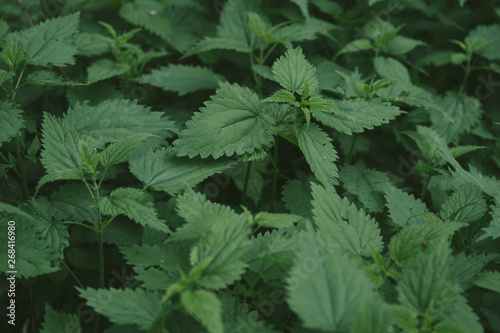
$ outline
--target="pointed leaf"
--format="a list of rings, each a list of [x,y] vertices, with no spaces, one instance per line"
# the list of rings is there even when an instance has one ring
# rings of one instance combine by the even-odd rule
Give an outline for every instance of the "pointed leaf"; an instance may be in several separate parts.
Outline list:
[[[129,22],[135,25],[143,27],[152,33],[160,37],[169,43],[172,37],[172,29],[169,21],[166,17],[164,6],[156,1],[142,0],[135,0],[134,2],[124,3],[120,9],[119,15]]]
[[[88,83],[94,83],[114,77],[126,74],[131,68],[127,64],[117,63],[109,59],[99,59],[94,61],[91,65],[87,67]]]
[[[86,85],[86,83],[77,82],[68,80],[65,78],[53,72],[45,70],[40,70],[32,73],[27,76],[26,81],[31,84],[43,86],[77,86]]]
[[[146,187],[150,187],[156,190],[161,190],[171,194],[179,193],[187,185],[191,187],[197,184],[212,175],[223,171],[231,167],[235,162],[227,158],[213,159],[202,159],[198,157],[191,159],[184,157],[176,157],[176,150],[170,149],[150,150],[139,158],[130,162],[130,170],[137,178],[143,182]]]
[[[215,293],[199,289],[193,292],[188,290],[181,294],[181,302],[185,309],[196,318],[198,318],[210,333],[223,333],[224,331],[221,315],[222,311],[222,305]]]
[[[147,292],[140,288],[135,289],[127,288],[123,290],[112,288],[108,290],[104,289],[97,289],[89,288],[85,289],[77,288],[81,297],[85,299],[87,305],[91,307],[97,312],[107,317],[112,323],[127,325],[137,325],[144,330],[148,330],[163,311],[163,307],[160,300],[161,296],[153,292]]]
[[[374,62],[375,68],[378,74],[384,78],[391,79],[395,79],[405,81],[410,81],[410,76],[408,71],[404,65],[397,60],[393,58],[377,57]]]
[[[441,208],[441,217],[446,220],[468,223],[473,222],[483,217],[487,210],[486,202],[482,196],[482,190],[471,184],[464,184],[457,189],[449,199],[445,202]]]
[[[137,104],[133,101],[117,99],[103,101],[95,106],[90,106],[87,101],[82,103],[78,102],[70,108],[64,117],[64,121],[76,130],[83,134],[91,142],[95,141],[97,145],[103,145],[109,142],[116,142],[124,139],[132,135],[141,133],[148,134],[156,134],[160,131],[165,130],[175,130],[174,124],[166,118],[162,112],[151,112],[149,107],[145,107]]]
[[[3,142],[8,142],[13,137],[17,135],[24,126],[24,121],[22,115],[22,111],[18,109],[15,105],[9,102],[5,101],[0,101],[0,123],[2,124],[0,127],[0,147]]]
[[[75,64],[75,59],[74,57],[77,53],[77,49],[74,45],[74,35],[77,31],[79,27],[80,14],[79,12],[51,19],[48,20],[28,29],[12,33],[5,37],[6,40],[20,40],[24,45],[26,49],[26,55],[31,58],[34,64],[47,67],[51,65],[56,66],[63,67],[69,64]]]
[[[135,135],[130,136],[118,142],[110,144],[102,153],[100,161],[102,165],[108,168],[113,165],[120,163],[124,161],[133,154],[136,148],[147,138],[152,135],[140,133]]]
[[[389,210],[389,215],[394,223],[402,227],[409,225],[422,224],[426,223],[420,216],[429,212],[425,204],[419,199],[415,199],[414,196],[407,193],[393,186],[390,186],[385,189],[386,195],[385,195],[387,203],[386,204]]]
[[[80,144],[81,136],[69,126],[49,113],[44,113],[44,118],[42,128],[42,137],[43,149],[41,153],[41,161],[47,172],[51,180],[64,179],[83,179],[83,171],[81,170],[82,160],[80,150]]]
[[[347,198],[341,199],[339,195],[335,193],[332,187],[325,188],[316,184],[311,184],[312,190],[312,194],[314,199],[312,203],[313,207],[314,220],[320,232],[325,238],[338,244],[345,249],[355,254],[371,258],[372,254],[371,248],[380,253],[383,246],[379,228],[374,219],[364,213],[363,210],[358,210],[355,205],[350,203]]]
[[[370,282],[361,269],[357,266],[356,261],[350,260],[348,256],[340,251],[335,253],[329,253],[323,245],[327,241],[311,232],[306,232],[299,240],[297,247],[297,255],[294,266],[287,279],[288,303],[291,309],[299,316],[305,327],[333,332],[334,331],[347,332],[366,298],[370,296],[371,288]]]
[[[362,132],[366,129],[372,129],[377,126],[387,123],[403,112],[397,107],[393,106],[388,103],[384,103],[377,99],[373,99],[369,101],[357,100],[341,101],[343,102],[332,101],[333,105],[330,111],[315,109],[312,110],[312,116],[325,125],[344,133],[351,135],[353,133]]]
[[[211,258],[210,264],[203,271],[202,275],[196,282],[205,288],[214,289],[218,289],[223,288],[228,285],[239,279],[244,270],[247,265],[245,255],[251,244],[249,239],[250,229],[245,215],[238,215],[228,221],[221,221],[213,224],[210,232],[204,235],[196,245],[191,249],[191,263],[193,267],[204,259]]]
[[[318,89],[318,83],[316,71],[316,68],[308,62],[302,52],[301,47],[289,50],[282,56],[274,62],[272,69],[273,74],[275,78],[282,87],[292,92],[297,92],[301,96],[306,82],[307,81],[310,93],[315,93]]]
[[[187,128],[179,133],[179,139],[174,142],[180,156],[187,155],[191,158],[198,155],[205,158],[211,154],[215,159],[223,156],[242,155],[246,153],[251,153],[260,148],[271,146],[274,141],[274,120],[263,112],[263,108],[258,96],[249,89],[240,87],[236,84],[232,85],[224,83],[210,101],[205,102],[205,108],[200,108],[201,112],[195,114],[191,120],[186,123]]]
[[[304,124],[300,129],[298,136],[298,144],[306,159],[313,173],[320,182],[326,187],[337,184],[337,180],[338,176],[337,167],[335,163],[338,157],[337,153],[331,142],[331,138],[315,124],[311,124],[308,126]]]
[[[73,333],[80,333],[82,332],[79,320],[77,316],[69,314],[61,313],[54,311],[50,305],[46,303],[45,308],[44,322],[42,325],[42,329],[38,332],[42,333],[63,332],[70,331]]]
[[[159,70],[155,69],[149,74],[143,75],[136,80],[140,83],[147,84],[159,87],[166,91],[173,91],[178,92],[179,96],[182,96],[189,93],[201,90],[216,90],[219,86],[219,77],[211,70],[205,67],[197,67],[185,65],[175,65],[171,64],[167,67],[161,67]]]
[[[150,200],[146,192],[132,188],[118,188],[111,192],[110,195],[101,199],[101,209],[103,214],[112,216],[121,215],[119,214],[125,215],[136,222],[154,229],[168,233],[170,230],[163,220],[160,219],[157,213],[154,209],[154,205]]]

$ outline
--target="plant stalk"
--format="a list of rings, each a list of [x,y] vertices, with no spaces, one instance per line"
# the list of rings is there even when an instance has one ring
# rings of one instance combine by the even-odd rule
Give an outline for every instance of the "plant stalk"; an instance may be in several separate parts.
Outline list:
[[[271,212],[275,212],[275,207],[276,193],[277,187],[278,167],[278,142],[279,142],[277,137],[276,142],[274,149],[273,164],[273,172],[272,187],[271,208]]]
[[[241,200],[241,204],[244,205],[246,205],[247,194],[248,186],[251,170],[252,165],[252,161],[249,161],[247,165],[247,166],[244,183],[243,192]]]

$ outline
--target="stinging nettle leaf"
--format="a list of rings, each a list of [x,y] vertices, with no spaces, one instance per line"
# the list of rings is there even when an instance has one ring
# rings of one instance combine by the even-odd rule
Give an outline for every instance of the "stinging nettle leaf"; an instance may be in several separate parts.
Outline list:
[[[347,332],[362,305],[371,295],[371,285],[369,280],[357,265],[356,261],[352,260],[344,253],[340,251],[331,254],[323,245],[328,241],[311,232],[302,234],[297,245],[297,255],[294,265],[287,279],[287,289],[288,293],[287,302],[292,310],[299,316],[305,327],[315,329],[332,332],[336,331]]]
[[[331,101],[333,107],[329,110],[325,109],[316,109],[313,107],[311,113],[313,117],[325,125],[343,133],[350,135],[354,133],[364,132],[365,129],[372,129],[376,126],[389,123],[389,121],[404,112],[397,107],[393,106],[389,103],[381,102],[380,98],[367,101],[361,100]]]
[[[167,67],[161,67],[159,70],[155,69],[149,74],[143,75],[136,80],[140,83],[147,84],[159,87],[166,91],[173,91],[178,92],[179,96],[182,96],[189,93],[201,90],[214,90],[218,88],[220,79],[213,71],[205,67],[182,65],[177,65],[171,64]]]
[[[413,195],[409,194],[394,186],[389,186],[385,188],[386,205],[389,210],[389,215],[394,223],[402,227],[409,225],[420,224],[424,224],[426,223],[420,216],[429,212],[425,204],[419,199],[415,199]]]
[[[113,216],[120,215],[124,215],[138,223],[166,233],[171,232],[164,221],[160,219],[157,213],[154,209],[154,205],[149,198],[147,193],[135,188],[117,188],[107,196],[101,199],[100,207],[103,214]]]
[[[165,14],[164,5],[163,5],[156,1],[144,0],[135,0],[134,2],[124,3],[120,9],[119,13],[121,17],[133,24],[144,28],[168,42],[172,40],[172,28],[170,23]]]
[[[215,158],[223,156],[241,155],[253,152],[262,147],[269,147],[274,143],[275,123],[273,119],[263,112],[263,106],[257,95],[247,88],[243,88],[236,84],[223,83],[215,95],[211,97],[211,101],[205,102],[205,108],[200,108],[201,112],[195,114],[191,120],[186,123],[187,128],[180,132],[179,137],[174,143],[179,156],[187,156],[191,158],[198,155],[205,158],[211,155]]]
[[[307,162],[316,178],[326,187],[337,184],[338,172],[335,162],[338,158],[337,152],[331,142],[331,138],[318,126],[312,123],[308,126],[305,124],[301,126],[298,136],[298,141],[299,147],[303,153]]]
[[[441,217],[446,220],[467,223],[473,222],[484,216],[487,210],[486,202],[482,196],[482,191],[477,187],[471,184],[464,184],[458,188],[449,199],[445,202],[441,208]]]
[[[50,71],[44,70],[40,70],[32,73],[27,76],[26,81],[31,84],[43,86],[75,86],[88,85],[84,83],[68,80],[62,76]]]
[[[191,187],[197,184],[212,175],[223,171],[234,165],[235,161],[225,158],[215,159],[202,159],[198,157],[191,159],[184,157],[177,157],[174,148],[162,149],[154,151],[150,150],[142,156],[137,159],[130,162],[130,172],[143,182],[146,187],[150,187],[156,190],[161,190],[173,195],[185,189],[186,184]]]
[[[117,99],[103,101],[95,106],[90,106],[87,101],[82,103],[78,102],[72,106],[64,116],[64,121],[74,129],[81,133],[90,142],[98,146],[103,147],[105,143],[112,142],[118,142],[132,135],[139,134],[156,134],[163,130],[169,130],[176,131],[175,127],[173,122],[168,120],[162,112],[150,111],[150,108],[138,104],[134,101]]]
[[[80,13],[78,12],[73,14],[62,16],[48,20],[28,29],[8,34],[5,38],[7,40],[20,40],[24,45],[26,49],[26,56],[30,57],[30,61],[36,65],[44,66],[46,67],[51,65],[63,67],[69,64],[75,64],[75,59],[74,57],[77,53],[77,49],[74,44],[74,35],[79,27]]]
[[[274,62],[272,69],[273,75],[278,83],[284,88],[292,92],[296,92],[302,95],[303,90],[307,81],[307,83],[311,94],[315,94],[318,89],[319,84],[317,79],[316,68],[307,61],[300,47],[289,50],[282,56]]]
[[[215,293],[200,289],[195,291],[186,291],[181,294],[181,302],[187,311],[199,319],[203,325],[207,328],[209,333],[222,333],[224,332],[222,320],[222,304]]]
[[[87,67],[88,83],[94,83],[114,77],[126,74],[131,68],[127,64],[121,63],[117,63],[109,59],[99,59],[94,61],[91,65]]]
[[[88,306],[92,307],[95,311],[108,317],[110,321],[117,324],[130,325],[138,325],[141,329],[146,330],[150,329],[155,321],[163,311],[163,306],[161,302],[161,296],[155,292],[147,292],[140,288],[133,289],[127,288],[123,290],[112,288],[108,290],[104,289],[97,289],[89,288],[85,289],[77,288],[81,297],[85,299]]]
[[[245,255],[251,244],[248,238],[250,234],[250,228],[245,215],[237,215],[228,220],[214,223],[211,228],[210,232],[206,233],[192,249],[190,259],[193,266],[208,258],[212,258],[209,264],[203,271],[202,275],[197,281],[202,287],[213,289],[218,289],[223,288],[237,280],[241,275],[247,265]]]
[[[375,68],[378,74],[384,78],[391,79],[395,79],[405,81],[410,81],[410,76],[408,71],[401,62],[393,58],[377,57],[374,62]]]
[[[24,126],[24,120],[22,116],[23,112],[17,108],[17,106],[7,101],[0,101],[0,123],[2,124],[0,127],[0,147],[3,142],[8,142],[12,138],[17,135]]]
[[[45,308],[44,322],[40,331],[38,332],[42,333],[63,332],[70,328],[72,333],[80,333],[82,332],[79,320],[76,315],[61,313],[54,311],[50,305],[46,303]]]
[[[142,133],[130,136],[118,142],[110,144],[101,154],[100,162],[107,168],[113,165],[120,163],[124,161],[132,155],[137,147],[147,138],[151,136],[150,134],[145,134]]]
[[[52,181],[62,179],[83,179],[83,171],[80,169],[83,164],[80,151],[80,144],[81,136],[74,130],[64,122],[60,120],[48,113],[44,113],[44,118],[42,128],[42,142],[43,149],[41,153],[41,161],[47,172],[47,175],[43,177],[38,186],[39,187],[48,181]]]
[[[326,188],[316,184],[311,183],[313,200],[312,203],[313,207],[314,221],[318,227],[319,231],[326,239],[331,240],[347,250],[357,255],[368,257],[372,256],[372,248],[376,251],[382,251],[383,245],[378,224],[370,216],[365,214],[363,210],[358,210],[354,204],[351,204],[347,198],[341,198],[334,190],[331,186]]]

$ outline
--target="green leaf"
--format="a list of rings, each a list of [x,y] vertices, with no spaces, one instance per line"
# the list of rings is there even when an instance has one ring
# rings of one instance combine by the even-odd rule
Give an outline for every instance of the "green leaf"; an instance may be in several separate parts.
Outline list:
[[[316,68],[307,61],[304,56],[300,47],[289,50],[282,56],[274,62],[272,69],[273,76],[282,87],[292,92],[296,92],[301,95],[303,91],[304,87],[307,81],[310,93],[313,94],[317,92],[319,83],[317,79]]]
[[[424,314],[431,305],[434,309],[433,312],[434,316],[448,312],[452,308],[457,296],[457,292],[454,287],[451,266],[452,255],[447,242],[441,242],[430,247],[426,251],[422,251],[403,268],[397,288],[399,301],[404,305],[409,307],[418,313]]]
[[[87,67],[88,83],[94,83],[114,77],[126,74],[130,69],[131,69],[129,65],[121,63],[117,63],[109,59],[99,59],[94,61],[91,65]]]
[[[7,22],[3,20],[0,20],[0,40],[6,32],[7,33],[8,29],[9,31],[9,26]]]
[[[45,70],[40,70],[32,73],[27,76],[26,81],[31,84],[43,86],[77,86],[86,85],[86,83],[77,82],[68,80],[65,78],[53,72]]]
[[[474,254],[466,255],[464,251],[454,256],[453,263],[453,269],[455,280],[461,287],[464,290],[466,290],[473,286],[473,281],[476,276],[491,259],[491,255],[481,254]]]
[[[126,20],[134,25],[143,27],[152,33],[160,37],[164,40],[168,42],[172,39],[172,28],[169,21],[166,17],[164,6],[156,1],[144,0],[135,0],[134,2],[124,3],[120,9],[119,14]]]
[[[500,206],[497,202],[497,205],[491,210],[492,220],[489,226],[482,229],[484,233],[476,240],[480,241],[490,237],[493,239],[496,239],[500,237]]]
[[[112,142],[118,142],[132,135],[139,134],[156,134],[163,130],[175,130],[174,124],[165,117],[163,112],[151,112],[149,107],[142,106],[133,101],[117,99],[103,101],[95,106],[90,106],[87,101],[82,103],[78,102],[70,108],[64,116],[64,122],[68,124],[74,129],[81,133],[90,142],[102,147],[105,143]]]
[[[410,225],[421,224],[426,224],[425,220],[422,219],[423,215],[429,212],[425,204],[419,199],[415,199],[413,195],[407,193],[393,186],[388,186],[385,190],[386,194],[385,196],[387,201],[386,205],[389,210],[389,216],[396,225],[403,227]]]
[[[161,67],[159,70],[155,69],[149,74],[143,75],[137,79],[137,82],[151,85],[159,87],[166,91],[173,91],[178,92],[179,96],[201,90],[216,90],[219,86],[219,77],[211,70],[205,67],[182,65],[175,65],[171,64],[167,67]]]
[[[251,244],[248,238],[250,234],[250,228],[245,215],[237,215],[229,221],[221,221],[213,224],[210,231],[202,237],[196,245],[192,248],[190,256],[192,266],[194,266],[207,258],[211,258],[210,264],[203,271],[202,275],[197,281],[198,284],[206,288],[213,289],[221,289],[239,279],[244,270],[247,265],[245,255]]]
[[[405,54],[411,51],[415,48],[419,46],[426,45],[424,42],[403,36],[394,36],[385,46],[388,54],[394,55],[400,55]]]
[[[97,212],[95,208],[95,203],[87,189],[83,183],[79,183],[77,184],[67,184],[60,187],[56,192],[52,193],[49,200],[48,200],[55,218],[64,221],[64,220],[68,221],[85,222],[83,221],[93,222],[98,220],[97,216]]]
[[[11,71],[0,70],[0,85],[10,79],[15,76],[15,72]]]
[[[158,294],[153,292],[147,292],[140,288],[135,289],[127,288],[122,290],[111,288],[109,290],[88,288],[86,289],[76,288],[79,292],[81,297],[86,299],[86,304],[91,307],[97,312],[107,317],[112,323],[127,325],[137,325],[144,330],[148,330],[163,311],[163,307]]]
[[[477,26],[474,30],[470,31],[469,35],[465,39],[466,44],[470,47],[472,47],[471,51],[475,51],[480,55],[490,60],[496,60],[500,59],[500,24],[493,24],[495,25],[483,26]]]
[[[411,259],[415,257],[421,252],[426,250],[430,246],[435,246],[441,243],[447,243],[454,232],[464,226],[463,224],[452,222],[445,222],[441,223],[437,223],[420,225],[410,225],[405,227],[396,235],[392,237],[388,246],[390,255],[396,262],[400,266],[406,266]]]
[[[464,184],[457,189],[449,199],[445,202],[441,208],[441,212],[440,214],[443,219],[457,222],[470,223],[475,221],[483,217],[487,210],[486,202],[482,196],[482,191],[476,186],[469,184]]]
[[[210,333],[224,333],[221,312],[222,314],[222,305],[215,293],[199,289],[195,291],[184,291],[181,295],[181,303],[188,312],[196,318],[207,328]]]
[[[235,162],[227,158],[213,159],[207,159],[203,160],[199,157],[191,159],[184,157],[176,157],[176,151],[171,148],[169,149],[151,150],[135,160],[130,162],[130,170],[146,187],[150,187],[156,190],[161,190],[171,194],[179,193],[187,185],[191,187],[197,184],[213,174],[221,172],[231,167]]]
[[[303,218],[301,216],[290,214],[282,214],[263,212],[258,212],[253,219],[253,223],[257,224],[257,225],[269,228],[276,228],[276,229],[289,227]]]
[[[331,139],[320,127],[315,124],[311,124],[307,127],[304,123],[300,129],[298,136],[298,141],[299,147],[303,153],[313,173],[320,182],[326,187],[337,184],[337,180],[338,176],[337,167],[335,163],[338,157],[335,149],[331,143]]]
[[[3,142],[8,142],[12,138],[17,135],[24,126],[23,112],[17,108],[17,106],[7,101],[0,101],[0,122],[3,126],[0,126],[0,147]]]
[[[498,271],[483,271],[480,275],[480,276],[475,279],[474,282],[475,285],[495,292],[500,293],[500,272]]]
[[[350,42],[343,46],[342,49],[338,52],[336,56],[347,53],[347,54],[354,53],[366,50],[368,50],[372,49],[372,45],[369,40],[365,39],[358,39]]]
[[[179,134],[179,139],[173,143],[178,150],[178,155],[183,156],[187,155],[191,158],[198,155],[205,158],[211,155],[215,158],[223,156],[241,155],[254,152],[258,148],[271,146],[274,142],[275,121],[263,112],[263,107],[257,95],[247,88],[243,88],[236,84],[223,83],[215,96],[211,96],[211,101],[205,102],[205,107],[200,109],[201,112],[195,114],[191,120],[186,123],[186,129]]]
[[[269,97],[263,100],[263,102],[269,102],[284,103],[288,103],[293,105],[298,104],[294,95],[291,91],[284,89],[280,89],[275,92]]]
[[[312,199],[311,188],[311,182],[306,182],[304,183],[298,180],[290,180],[283,187],[283,191],[282,193],[286,208],[293,214],[299,215],[312,221],[313,219],[312,209],[313,207],[311,203]]]
[[[307,19],[309,18],[308,1],[309,0],[291,0],[291,2],[293,2],[299,7],[301,12],[303,16]]]
[[[290,307],[299,317],[307,328],[329,331],[347,332],[354,320],[358,311],[369,296],[372,288],[368,279],[354,261],[341,251],[330,253],[324,245],[327,240],[308,231],[300,237],[297,246],[297,255],[294,266],[287,277],[287,301]]]
[[[46,303],[45,308],[44,322],[39,333],[65,332],[69,330],[70,331],[76,333],[80,333],[82,332],[79,320],[77,316],[68,314],[61,313],[54,311],[50,305]]]
[[[383,195],[386,186],[390,183],[388,177],[382,172],[371,169],[366,169],[362,170],[355,166],[345,166],[340,169],[340,179],[343,183],[344,188],[351,193],[357,195],[359,200],[370,213],[376,212],[380,212],[384,209],[386,201]]]
[[[483,333],[484,331],[482,325],[478,316],[474,312],[472,308],[468,305],[466,300],[464,296],[458,295],[451,310],[445,317],[445,318],[454,322],[460,325],[467,333],[472,332]]]
[[[355,205],[350,203],[348,199],[344,197],[343,199],[336,193],[332,187],[325,188],[316,184],[311,184],[313,199],[312,203],[313,207],[314,221],[318,227],[319,231],[327,240],[335,242],[345,249],[357,255],[368,257],[372,256],[371,248],[378,252],[382,250],[383,245],[378,225],[369,215],[365,215],[364,210],[358,210]]]
[[[234,210],[228,206],[214,203],[208,200],[204,194],[188,189],[185,193],[177,198],[176,203],[176,211],[179,216],[188,222],[191,222],[199,218],[205,217],[213,215],[220,216],[228,216],[235,215]]]
[[[438,103],[443,109],[443,113],[433,112],[431,114],[432,128],[448,142],[458,142],[460,135],[470,132],[474,127],[478,125],[484,112],[481,107],[481,102],[476,98],[470,97],[463,94],[458,98],[457,97],[456,92],[447,91],[445,97],[441,99]]]
[[[349,332],[352,333],[364,333],[368,332],[373,333],[386,333],[395,330],[392,326],[393,322],[392,314],[388,305],[378,295],[374,295],[368,298],[362,305],[356,317],[353,321],[353,323]]]
[[[82,160],[80,150],[80,144],[81,136],[74,130],[64,122],[50,114],[45,112],[42,127],[42,137],[43,149],[41,153],[41,161],[47,172],[46,176],[40,180],[39,187],[46,182],[46,180],[50,181],[62,179],[83,179]]]
[[[253,50],[245,42],[221,37],[206,37],[199,42],[183,55],[184,58],[194,54],[197,54],[217,49],[222,49],[233,50],[237,52],[249,53]]]
[[[397,60],[393,58],[377,57],[374,62],[375,69],[380,76],[384,78],[391,79],[395,79],[405,81],[410,81],[410,76],[408,71],[405,66]]]
[[[362,100],[332,101],[333,106],[331,111],[326,111],[312,108],[312,116],[323,124],[343,133],[348,134],[363,132],[367,129],[372,129],[377,126],[387,123],[403,112],[397,107],[393,106],[389,103],[383,102],[379,99],[373,99],[369,101]]]
[[[6,42],[0,55],[0,56],[4,61],[7,65],[10,72],[12,72],[11,76],[15,76],[15,72],[17,65],[26,60],[27,60],[26,55],[26,49],[24,45],[19,39],[13,39]]]
[[[102,198],[100,203],[100,207],[103,214],[113,216],[120,215],[125,215],[136,222],[141,224],[163,232],[169,233],[170,231],[168,227],[163,220],[160,219],[157,212],[155,211],[153,203],[148,196],[148,194],[138,189],[132,188],[125,188],[118,188],[111,192],[110,195]]]
[[[102,165],[108,168],[114,165],[122,162],[129,158],[134,152],[137,147],[147,138],[152,135],[141,133],[134,135],[130,136],[118,142],[110,144],[101,154],[102,154],[100,161]]]
[[[72,14],[51,19],[48,20],[28,29],[8,34],[5,38],[7,41],[12,40],[20,40],[26,48],[26,56],[30,57],[32,63],[36,65],[47,67],[51,65],[60,67],[64,67],[69,64],[71,65],[75,64],[75,56],[77,53],[77,49],[74,45],[74,35],[77,31],[79,27],[80,13],[77,12]]]

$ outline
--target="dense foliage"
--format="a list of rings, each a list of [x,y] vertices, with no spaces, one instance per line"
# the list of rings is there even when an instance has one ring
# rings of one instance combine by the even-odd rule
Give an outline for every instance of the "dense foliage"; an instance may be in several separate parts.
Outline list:
[[[187,332],[307,332],[436,332],[500,332],[500,181],[495,178],[500,168],[500,3],[496,1],[367,0],[353,1],[305,0],[120,0],[98,1],[74,0],[0,0],[0,173],[1,305],[12,299],[7,262],[15,256],[15,326],[5,322],[2,332]]]

